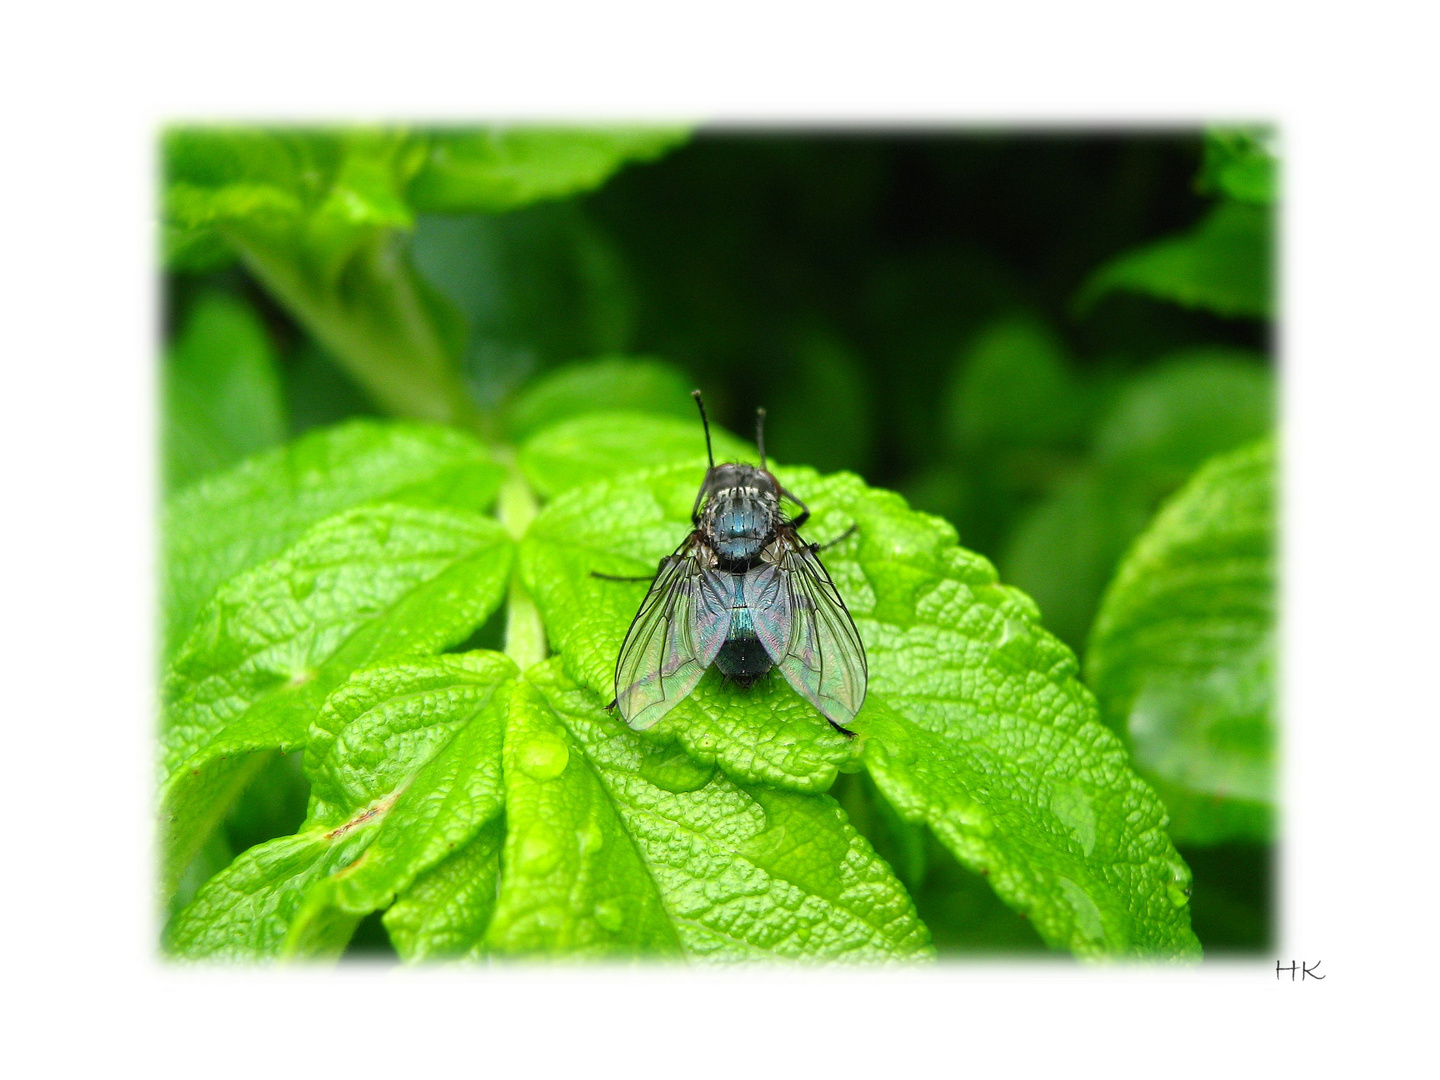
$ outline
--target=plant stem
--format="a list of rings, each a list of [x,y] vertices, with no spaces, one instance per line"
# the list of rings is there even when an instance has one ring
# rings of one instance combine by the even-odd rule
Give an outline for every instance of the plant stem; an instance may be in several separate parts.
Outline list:
[[[460,327],[449,325],[456,317],[422,280],[409,259],[403,236],[393,230],[380,230],[360,244],[333,281],[305,261],[301,250],[232,228],[226,234],[249,269],[384,410],[394,416],[473,427],[483,426],[463,380],[458,361]]]
[[[520,583],[518,567],[512,571],[507,600],[504,652],[524,671],[548,656],[545,628],[537,606]],[[501,488],[498,499],[498,518],[517,542],[523,537],[538,509],[534,494],[513,460],[513,453],[502,447],[496,449],[497,456],[504,460],[510,471],[510,476]]]

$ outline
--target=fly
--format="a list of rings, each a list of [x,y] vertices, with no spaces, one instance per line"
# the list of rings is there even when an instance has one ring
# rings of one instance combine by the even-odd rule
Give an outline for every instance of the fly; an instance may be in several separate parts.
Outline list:
[[[730,462],[715,466],[703,400],[694,392],[704,428],[709,465],[692,510],[693,530],[675,552],[661,560],[655,578],[597,578],[652,581],[625,638],[616,663],[613,707],[634,730],[649,728],[685,698],[712,664],[737,685],[748,688],[775,668],[843,734],[863,703],[867,685],[866,657],[860,635],[817,553],[854,533],[854,526],[825,546],[804,543],[797,531],[811,516],[803,501],[784,489],[766,467],[763,440],[764,409],[758,411],[757,433],[760,467]],[[801,510],[793,519],[781,509],[782,498]]]

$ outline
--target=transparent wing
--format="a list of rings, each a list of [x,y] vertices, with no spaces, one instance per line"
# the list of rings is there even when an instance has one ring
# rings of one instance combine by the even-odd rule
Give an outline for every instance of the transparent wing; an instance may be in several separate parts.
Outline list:
[[[795,538],[782,535],[779,559],[750,571],[744,578],[744,600],[763,647],[792,687],[835,724],[844,727],[858,714],[866,693],[868,674],[863,643],[838,591],[814,552]]]
[[[620,714],[633,729],[641,730],[656,723],[694,688],[728,636],[736,578],[701,567],[697,554],[697,543],[693,535],[662,564],[621,646],[615,673],[615,698]]]

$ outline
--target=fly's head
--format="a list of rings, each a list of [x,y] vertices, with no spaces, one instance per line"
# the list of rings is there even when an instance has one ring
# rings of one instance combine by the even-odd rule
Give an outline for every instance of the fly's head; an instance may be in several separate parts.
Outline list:
[[[762,549],[774,536],[783,519],[779,506],[780,492],[779,484],[768,470],[741,464],[721,464],[708,470],[699,495],[698,527],[709,547],[714,551],[725,569],[743,570],[753,564]]]

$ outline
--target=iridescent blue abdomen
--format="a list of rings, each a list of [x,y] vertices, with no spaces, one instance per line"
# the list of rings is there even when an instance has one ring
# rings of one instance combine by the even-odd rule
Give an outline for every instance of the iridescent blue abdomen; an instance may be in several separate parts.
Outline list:
[[[748,687],[772,668],[773,662],[756,634],[751,613],[744,605],[743,600],[738,600],[734,608],[727,638],[715,658],[714,663],[725,676],[744,687]]]

